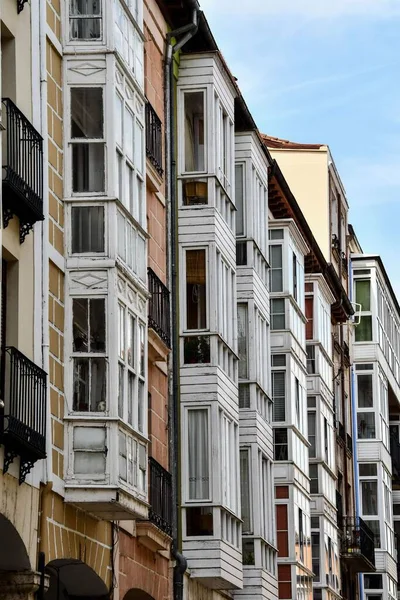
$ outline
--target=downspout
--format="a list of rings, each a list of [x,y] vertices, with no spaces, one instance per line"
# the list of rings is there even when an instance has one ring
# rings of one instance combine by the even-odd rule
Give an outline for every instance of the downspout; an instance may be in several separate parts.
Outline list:
[[[184,574],[187,568],[187,560],[179,550],[180,545],[179,516],[180,502],[179,485],[180,481],[179,406],[179,351],[178,312],[179,308],[178,297],[178,248],[176,169],[176,135],[173,57],[196,33],[198,29],[198,19],[199,5],[197,0],[192,0],[192,21],[185,26],[167,33],[165,57],[165,109],[166,183],[168,270],[168,282],[171,294],[171,333],[172,351],[170,355],[169,403],[170,435],[170,468],[172,475],[172,498],[173,504],[172,527],[173,532],[172,555],[176,562],[173,575],[173,600],[183,600],[183,582]],[[173,39],[177,40],[174,44]]]
[[[354,487],[355,503],[355,515],[357,520],[360,516],[360,504],[359,481],[358,449],[357,440],[357,419],[356,396],[356,382],[355,367],[353,363],[351,366],[351,397],[352,419],[353,454]],[[353,300],[353,281],[351,256],[350,255],[349,262],[350,302]],[[360,600],[364,599],[363,576],[360,572],[359,577]]]

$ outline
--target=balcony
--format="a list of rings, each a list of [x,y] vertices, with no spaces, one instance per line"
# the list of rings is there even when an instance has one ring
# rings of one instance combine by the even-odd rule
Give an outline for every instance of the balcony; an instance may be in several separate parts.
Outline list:
[[[168,549],[170,544],[172,533],[172,487],[171,474],[167,471],[153,458],[149,458],[149,497],[150,505],[148,521],[138,521],[136,525],[136,534],[142,544],[146,546],[154,552]]]
[[[3,124],[6,130],[3,134],[3,159],[2,172],[3,208],[3,227],[6,228],[11,218],[15,215],[20,219],[20,243],[22,244],[26,236],[33,227],[34,223],[44,219],[43,210],[43,142],[42,138],[29,121],[13,102],[7,98],[3,98],[2,103],[5,113]]]
[[[162,126],[161,121],[149,102],[146,103],[146,112],[145,116],[146,120],[146,154],[149,160],[155,168],[159,175],[163,175],[162,160]]]
[[[1,394],[4,404],[0,409],[0,442],[5,446],[4,457],[4,474],[16,456],[20,456],[20,469],[19,480],[20,484],[24,482],[27,475],[36,461],[46,457],[45,439],[46,431],[46,373],[14,347],[7,347],[2,358],[3,379],[1,383]]]
[[[348,561],[348,564],[353,573],[362,573],[375,572],[375,555],[374,550],[375,548],[374,535],[365,522],[359,517],[350,517],[344,516],[343,523],[341,545],[341,555],[342,559]]]
[[[148,288],[151,295],[149,302],[149,309],[148,320],[149,328],[154,330],[169,349],[170,347],[170,295],[169,291],[163,283],[150,267],[148,270]]]

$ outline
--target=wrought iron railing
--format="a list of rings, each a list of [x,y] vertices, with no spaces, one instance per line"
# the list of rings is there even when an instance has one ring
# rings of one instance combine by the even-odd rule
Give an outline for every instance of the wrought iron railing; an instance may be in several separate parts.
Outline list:
[[[150,484],[149,497],[150,501],[149,520],[153,523],[168,535],[172,535],[172,489],[171,474],[162,467],[154,458],[149,457],[150,477]]]
[[[5,445],[4,462],[4,473],[7,469],[16,456],[20,456],[20,483],[22,483],[36,461],[46,457],[46,386],[47,376],[44,371],[14,347],[6,347],[2,361],[2,378],[1,393],[4,406],[0,413],[0,442]]]
[[[149,310],[148,319],[149,327],[155,330],[156,332],[169,348],[170,346],[170,295],[169,291],[163,283],[150,267],[148,270],[148,286],[151,296],[149,300]]]
[[[374,548],[375,550],[374,534],[364,521],[359,517],[351,517],[345,516],[343,519],[343,526],[342,545],[341,552],[343,556],[359,558],[357,557],[364,557],[373,567],[375,564],[375,557]],[[364,569],[366,573],[368,569]]]
[[[150,161],[161,176],[163,172],[162,163],[162,125],[160,119],[149,102],[146,102],[146,154]]]
[[[20,220],[20,242],[22,243],[36,221],[44,219],[43,210],[43,139],[25,116],[9,98],[2,98],[2,106],[6,115],[2,122],[6,129],[3,134],[6,138],[4,148],[2,168],[3,200],[3,227],[7,226],[10,219],[16,214]]]

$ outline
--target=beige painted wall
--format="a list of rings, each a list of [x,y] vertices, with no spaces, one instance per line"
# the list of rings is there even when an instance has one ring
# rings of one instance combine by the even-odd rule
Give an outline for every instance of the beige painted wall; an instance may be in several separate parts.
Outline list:
[[[330,245],[329,185],[328,166],[328,152],[326,146],[319,150],[290,150],[270,149],[272,157],[276,159],[315,237],[327,261],[330,261]]]

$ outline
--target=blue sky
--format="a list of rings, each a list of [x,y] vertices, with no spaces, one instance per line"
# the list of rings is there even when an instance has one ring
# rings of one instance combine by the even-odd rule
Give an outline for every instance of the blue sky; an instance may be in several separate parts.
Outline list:
[[[218,44],[241,89],[260,131],[295,141],[328,144],[344,184],[350,206],[350,217],[364,252],[380,254],[400,300],[400,0],[199,0]]]

